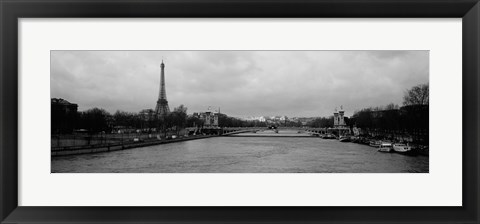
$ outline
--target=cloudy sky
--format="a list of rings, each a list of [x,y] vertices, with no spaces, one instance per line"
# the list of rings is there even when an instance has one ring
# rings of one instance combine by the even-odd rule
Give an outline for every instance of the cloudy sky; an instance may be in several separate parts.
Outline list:
[[[95,107],[103,108],[112,113],[118,110],[134,112],[150,108],[154,110],[159,91],[160,63],[164,59],[167,97],[171,110],[183,103],[188,109],[188,113],[206,111],[208,107],[221,108],[221,112],[231,116],[263,116],[285,115],[291,117],[330,116],[337,106],[343,105],[348,117],[356,110],[372,106],[382,106],[389,103],[402,104],[402,98],[406,90],[416,85],[429,82],[429,51],[51,51],[51,98],[62,98],[79,105],[80,111]]]

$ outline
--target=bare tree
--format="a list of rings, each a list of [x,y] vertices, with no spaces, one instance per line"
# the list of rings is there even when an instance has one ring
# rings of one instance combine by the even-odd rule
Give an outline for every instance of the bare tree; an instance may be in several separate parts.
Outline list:
[[[388,104],[386,107],[385,105],[385,110],[392,110],[399,109],[399,106],[393,103]]]
[[[422,84],[414,87],[406,92],[404,96],[404,100],[403,104],[406,106],[411,105],[428,105],[429,103],[429,85],[427,84]]]

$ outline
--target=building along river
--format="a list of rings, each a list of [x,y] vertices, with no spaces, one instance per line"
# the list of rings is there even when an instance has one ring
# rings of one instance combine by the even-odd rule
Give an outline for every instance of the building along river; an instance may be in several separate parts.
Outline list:
[[[272,131],[240,134],[233,137],[217,137],[137,148],[127,150],[101,153],[56,157],[52,157],[52,173],[197,173],[397,173],[414,172],[429,173],[429,156],[411,156],[394,153],[383,153],[370,146],[353,143],[345,143],[332,139],[323,139],[316,137],[309,137],[305,134],[292,130],[282,130],[277,134]]]

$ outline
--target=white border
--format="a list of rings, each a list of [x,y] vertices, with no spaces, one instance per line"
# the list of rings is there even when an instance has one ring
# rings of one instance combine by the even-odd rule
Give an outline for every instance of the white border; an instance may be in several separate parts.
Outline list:
[[[462,202],[461,154],[462,144],[462,52],[461,19],[65,19],[20,19],[19,26],[19,206],[163,206],[200,205],[333,206],[460,206]],[[75,50],[299,50],[430,50],[430,138],[430,173],[426,174],[50,174],[50,121],[49,58],[50,50]]]

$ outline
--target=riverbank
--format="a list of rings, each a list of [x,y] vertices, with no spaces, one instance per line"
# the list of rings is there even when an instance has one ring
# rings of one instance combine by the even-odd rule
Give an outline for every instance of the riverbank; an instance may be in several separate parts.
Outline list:
[[[210,134],[188,135],[179,135],[175,138],[159,139],[154,134],[132,134],[118,135],[120,134],[97,136],[73,136],[73,143],[85,143],[81,145],[74,145],[59,146],[60,138],[52,138],[51,157],[58,156],[74,155],[94,153],[117,151],[142,147],[179,142],[221,136],[226,136],[248,132],[255,131],[250,129],[244,130],[230,129],[226,129],[224,133],[220,135],[216,134]],[[62,142],[72,142],[68,138],[64,138]],[[57,140],[57,144],[52,144]],[[170,137],[175,135],[169,134]],[[95,144],[89,144],[93,142]]]
[[[123,150],[149,146],[156,145],[187,141],[207,138],[214,137],[218,137],[215,135],[193,135],[188,137],[180,136],[179,138],[164,140],[158,140],[156,139],[140,141],[135,142],[135,141],[130,142],[116,143],[93,145],[80,146],[57,148],[51,150],[51,157],[61,156],[74,155],[96,153],[107,152]]]

